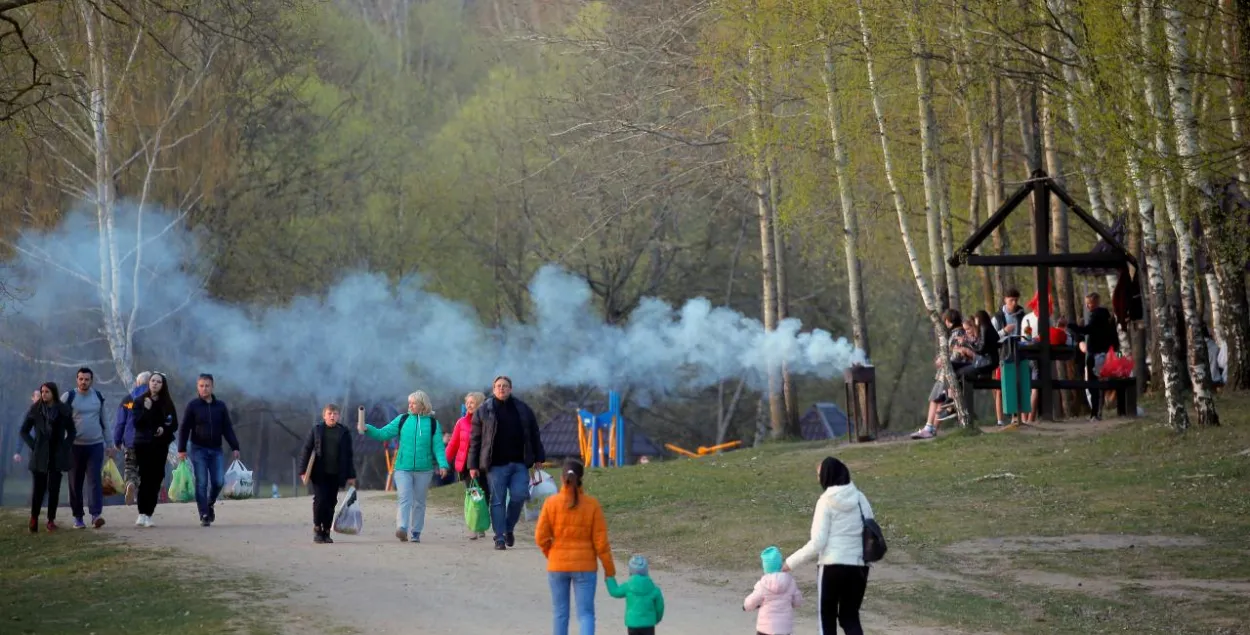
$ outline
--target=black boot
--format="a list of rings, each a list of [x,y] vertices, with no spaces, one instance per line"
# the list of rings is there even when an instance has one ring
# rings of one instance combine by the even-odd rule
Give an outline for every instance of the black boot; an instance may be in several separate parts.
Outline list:
[[[323,542],[327,544],[331,544],[335,542],[334,541],[331,536],[331,532],[328,530],[323,530],[322,537]]]
[[[325,541],[322,530],[320,526],[314,526],[314,535],[313,542],[317,544],[324,544]]]

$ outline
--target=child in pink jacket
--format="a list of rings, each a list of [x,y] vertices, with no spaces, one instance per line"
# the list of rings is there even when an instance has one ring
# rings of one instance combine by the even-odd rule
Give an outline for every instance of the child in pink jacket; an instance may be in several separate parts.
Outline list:
[[[782,571],[784,561],[779,547],[771,546],[760,553],[764,575],[756,584],[753,591],[744,601],[744,610],[758,610],[757,623],[757,635],[789,635],[793,634],[794,610],[802,604],[802,594],[795,580],[790,573]]]

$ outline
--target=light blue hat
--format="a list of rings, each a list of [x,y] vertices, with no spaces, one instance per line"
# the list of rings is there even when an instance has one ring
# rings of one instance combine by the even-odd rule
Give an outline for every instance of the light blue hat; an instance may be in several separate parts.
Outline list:
[[[628,562],[629,571],[631,575],[641,575],[645,576],[649,575],[649,564],[647,559],[641,555],[633,555]]]
[[[771,574],[781,572],[784,563],[780,549],[775,546],[770,546],[762,551],[760,555],[763,569],[766,574]]]

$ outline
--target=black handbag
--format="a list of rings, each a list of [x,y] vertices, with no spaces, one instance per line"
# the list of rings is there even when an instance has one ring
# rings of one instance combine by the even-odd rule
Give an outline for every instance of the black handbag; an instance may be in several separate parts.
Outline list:
[[[882,530],[876,520],[864,517],[862,510],[862,504],[860,504],[861,517],[863,524],[863,560],[866,564],[881,561],[888,549]]]

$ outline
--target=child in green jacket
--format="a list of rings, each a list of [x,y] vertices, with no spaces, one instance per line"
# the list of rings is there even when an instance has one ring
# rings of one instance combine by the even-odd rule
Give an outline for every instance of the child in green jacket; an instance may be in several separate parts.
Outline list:
[[[634,555],[628,563],[631,578],[624,584],[619,586],[613,576],[606,579],[607,589],[610,595],[615,598],[625,598],[626,604],[625,623],[628,635],[655,635],[655,626],[662,621],[664,613],[664,599],[660,589],[649,576],[649,567],[647,559],[640,555]]]

